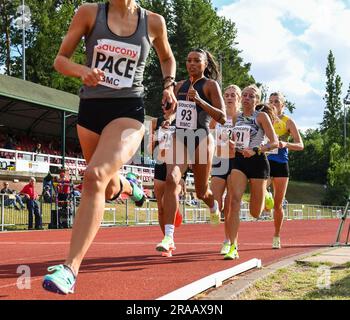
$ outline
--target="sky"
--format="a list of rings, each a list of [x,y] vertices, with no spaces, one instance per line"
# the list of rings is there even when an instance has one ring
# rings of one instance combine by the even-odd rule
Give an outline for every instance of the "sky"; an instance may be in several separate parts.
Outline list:
[[[292,116],[298,127],[303,131],[309,128],[318,128],[323,118],[325,103],[323,99],[325,94],[327,57],[331,49],[335,57],[336,71],[343,81],[342,100],[348,91],[350,80],[350,0],[212,0],[213,6],[217,8],[218,15],[226,17],[234,22],[238,31],[237,38],[237,48],[242,51],[240,55],[247,62],[251,63],[251,73],[257,82],[263,83],[267,88],[269,93],[273,91],[281,91],[289,101],[295,103],[296,109]]]

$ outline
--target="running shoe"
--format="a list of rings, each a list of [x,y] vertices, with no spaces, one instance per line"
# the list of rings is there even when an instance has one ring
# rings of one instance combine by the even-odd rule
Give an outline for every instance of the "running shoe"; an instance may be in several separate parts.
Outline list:
[[[220,254],[225,255],[230,251],[231,244],[226,242],[225,241],[222,245],[222,247],[220,253]]]
[[[179,227],[181,225],[183,217],[182,216],[182,215],[178,209],[175,216],[175,220],[174,225],[175,227]]]
[[[274,208],[274,199],[272,193],[270,191],[266,191],[265,196],[265,208],[266,210],[270,210]]]
[[[142,207],[144,202],[146,198],[143,191],[142,187],[139,186],[137,182],[137,178],[136,175],[130,172],[126,175],[126,178],[129,182],[131,186],[133,191],[132,192],[131,198],[134,202],[136,206],[141,207]]]
[[[54,272],[45,276],[42,284],[43,288],[49,291],[54,293],[63,294],[74,293],[74,289],[76,278],[71,269],[67,266],[62,264],[47,268],[48,272]]]
[[[225,260],[231,260],[238,259],[239,257],[237,249],[235,245],[233,244],[232,244],[229,251],[224,257]]]
[[[215,212],[210,212],[210,223],[213,225],[219,225],[220,223],[220,212],[218,208]]]
[[[171,248],[167,251],[163,252],[161,252],[162,257],[172,257],[172,252],[177,248],[173,247],[169,247]]]
[[[279,249],[281,248],[281,244],[280,237],[273,237],[273,241],[272,248],[275,249]]]
[[[156,250],[162,252],[168,252],[170,250],[176,250],[175,245],[173,240],[174,239],[169,236],[165,236],[161,242],[156,246]]]

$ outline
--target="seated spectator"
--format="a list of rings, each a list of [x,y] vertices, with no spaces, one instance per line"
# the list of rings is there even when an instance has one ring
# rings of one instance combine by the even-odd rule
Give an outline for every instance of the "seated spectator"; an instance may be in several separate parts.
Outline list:
[[[21,197],[18,194],[17,195],[15,190],[11,190],[9,187],[9,183],[8,182],[4,182],[3,185],[3,187],[0,192],[3,194],[5,194],[4,199],[4,205],[6,206],[13,207],[17,210],[24,209],[25,207]],[[19,204],[20,208],[17,206],[17,202]]]

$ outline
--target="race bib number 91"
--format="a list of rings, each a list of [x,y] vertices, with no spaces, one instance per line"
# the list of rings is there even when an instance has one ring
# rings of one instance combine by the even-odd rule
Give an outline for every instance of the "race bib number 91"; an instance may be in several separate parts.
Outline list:
[[[108,39],[100,39],[94,49],[92,68],[98,68],[105,72],[105,76],[99,84],[115,89],[128,88],[132,87],[133,82],[136,70],[141,51],[141,46],[138,46]]]
[[[237,126],[235,127],[234,128],[234,138],[236,146],[237,149],[241,149],[241,150],[245,149],[249,147],[250,137],[250,126]]]
[[[191,101],[189,101],[179,100],[178,103],[176,117],[176,126],[177,128],[190,129],[197,129],[197,113],[196,106],[195,102]]]

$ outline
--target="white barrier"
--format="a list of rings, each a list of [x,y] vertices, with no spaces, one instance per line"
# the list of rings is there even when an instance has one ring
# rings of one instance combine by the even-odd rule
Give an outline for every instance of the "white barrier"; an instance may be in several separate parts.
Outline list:
[[[105,214],[107,210],[110,214],[112,211],[113,217],[113,221],[108,220],[104,220],[104,217],[101,223],[101,226],[112,226],[116,225],[116,208],[105,208]]]
[[[135,219],[135,223],[138,224],[149,224],[158,223],[158,219],[157,218],[158,214],[158,210],[157,208],[153,208],[147,207],[145,208],[134,208]],[[145,213],[146,217],[144,220],[144,222],[141,222],[140,215],[141,213]]]
[[[293,212],[293,217],[296,219],[303,219],[303,210],[299,209],[294,209]]]
[[[316,219],[321,219],[322,218],[321,211],[322,210],[316,210]]]
[[[207,222],[206,213],[208,209],[204,208],[185,208],[185,222],[190,221],[198,223],[203,223]],[[188,219],[188,215],[191,214],[192,212],[192,219]]]
[[[244,221],[248,221],[249,220],[249,216],[250,210],[248,209],[240,209],[240,220]]]

